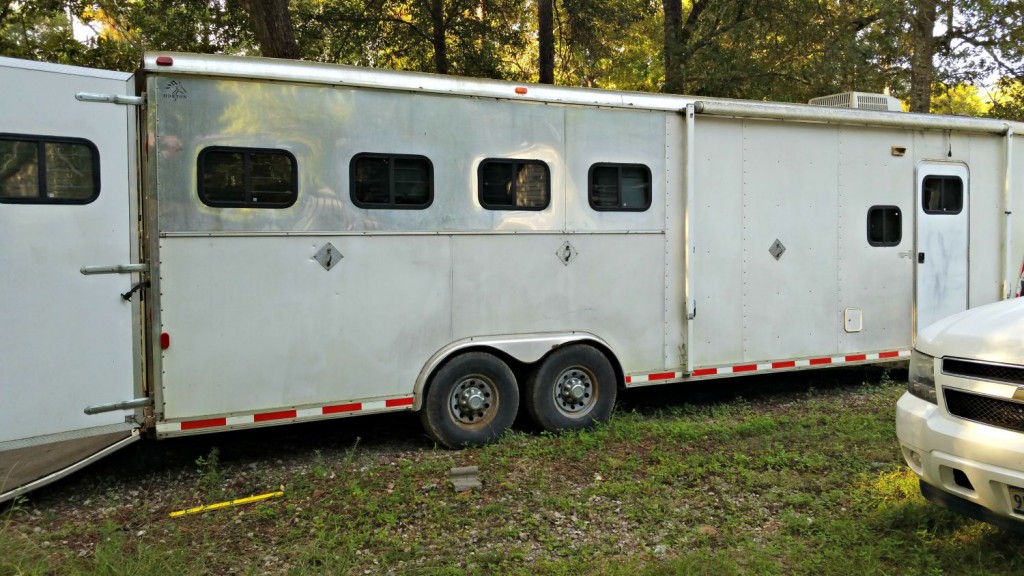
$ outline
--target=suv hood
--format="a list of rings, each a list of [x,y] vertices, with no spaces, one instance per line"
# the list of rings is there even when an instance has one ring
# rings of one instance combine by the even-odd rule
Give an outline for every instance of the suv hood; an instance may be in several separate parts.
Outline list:
[[[1024,365],[1024,298],[1017,298],[977,307],[943,319],[925,328],[919,333],[915,347],[922,352],[936,357],[952,356],[1003,363]]]

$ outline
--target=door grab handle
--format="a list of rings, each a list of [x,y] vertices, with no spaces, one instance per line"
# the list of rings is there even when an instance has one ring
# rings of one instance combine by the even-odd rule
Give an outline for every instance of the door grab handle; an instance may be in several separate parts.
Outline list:
[[[148,264],[142,263],[140,264],[119,265],[101,266],[83,266],[80,270],[81,274],[85,275],[108,274],[116,274],[140,272],[147,272],[149,268]]]

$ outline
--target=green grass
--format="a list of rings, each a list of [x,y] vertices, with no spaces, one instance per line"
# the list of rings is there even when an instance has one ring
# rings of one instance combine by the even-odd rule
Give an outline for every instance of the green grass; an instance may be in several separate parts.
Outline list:
[[[920,498],[916,479],[900,460],[894,432],[894,406],[904,387],[876,369],[710,383],[718,392],[696,394],[669,387],[629,393],[611,422],[590,431],[563,435],[510,433],[494,446],[461,451],[439,450],[420,437],[410,419],[390,416],[296,429],[275,442],[273,434],[210,436],[190,444],[156,443],[0,510],[0,574],[284,573],[289,574],[602,574],[622,576],[688,574],[1024,574],[1024,547],[1019,537],[939,509]],[[170,510],[273,490],[283,485],[286,497],[172,520]],[[449,467],[479,465],[483,491],[455,494],[446,478]]]

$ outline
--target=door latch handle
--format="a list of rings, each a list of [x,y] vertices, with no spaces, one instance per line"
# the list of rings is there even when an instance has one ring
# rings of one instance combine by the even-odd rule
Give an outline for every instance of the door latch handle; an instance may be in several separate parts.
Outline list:
[[[131,287],[129,291],[121,295],[122,299],[126,301],[130,301],[134,293],[138,291],[143,288],[148,288],[150,284],[148,280],[137,283]]]
[[[925,254],[924,252],[920,252],[918,253],[918,257],[917,259],[919,264],[921,264],[925,263]]]

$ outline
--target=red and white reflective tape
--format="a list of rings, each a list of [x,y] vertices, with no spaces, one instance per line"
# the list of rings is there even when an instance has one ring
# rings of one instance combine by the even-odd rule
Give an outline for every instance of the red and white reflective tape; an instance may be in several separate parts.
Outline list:
[[[793,360],[786,360],[757,363],[750,363],[713,367],[696,368],[690,376],[691,379],[701,377],[792,369],[815,366],[836,365],[848,363],[877,361],[901,358],[910,356],[910,350],[896,350],[871,353],[854,354]],[[683,372],[675,371],[627,375],[625,379],[626,385],[631,384],[685,379],[687,375]]]
[[[411,408],[414,403],[413,395],[381,400],[327,405],[323,406],[280,410],[242,415],[158,423],[156,429],[158,434],[213,430],[219,428],[228,428],[236,426],[249,426],[281,421],[301,421],[305,419],[318,419],[328,416],[388,411]]]

